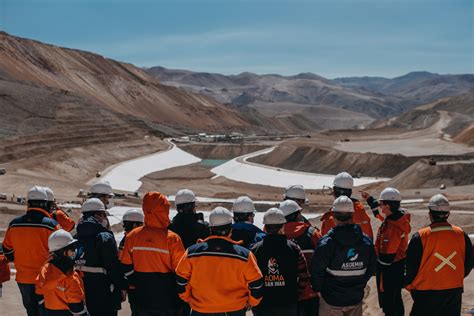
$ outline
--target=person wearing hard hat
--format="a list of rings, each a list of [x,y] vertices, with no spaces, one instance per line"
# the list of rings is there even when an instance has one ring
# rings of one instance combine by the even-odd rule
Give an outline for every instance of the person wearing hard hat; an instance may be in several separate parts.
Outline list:
[[[233,204],[232,210],[234,218],[234,223],[232,226],[232,233],[231,238],[235,241],[243,241],[242,246],[248,249],[252,246],[257,242],[263,239],[265,233],[259,228],[253,224],[256,210],[255,209],[253,201],[247,196],[241,196],[236,199]]]
[[[135,297],[139,315],[177,315],[180,305],[175,280],[175,270],[179,261],[184,254],[184,250],[181,239],[177,234],[168,229],[170,204],[166,197],[159,192],[149,192],[144,196],[142,207],[145,218],[145,225],[131,231],[127,236],[121,257],[121,261],[130,283],[135,289]]]
[[[49,212],[51,213],[51,217],[57,221],[61,227],[62,228],[67,231],[70,232],[74,229],[75,225],[75,224],[74,220],[67,215],[64,211],[57,206],[55,198],[54,193],[51,188],[47,187],[44,187],[45,191],[46,191],[48,200]]]
[[[173,218],[169,228],[170,230],[178,234],[181,238],[185,249],[196,243],[198,239],[203,239],[209,237],[209,227],[207,222],[203,220],[203,213],[196,213],[196,198],[193,191],[186,189],[182,189],[177,192],[175,198],[175,204],[178,214]]]
[[[374,201],[379,207],[385,218],[378,230],[375,246],[378,258],[377,261],[377,287],[379,299],[379,304],[385,315],[404,315],[404,307],[401,292],[403,286],[406,252],[408,244],[408,238],[411,231],[410,220],[410,214],[405,210],[400,207],[402,198],[400,192],[394,188],[389,187],[384,189],[381,193],[378,201]]]
[[[307,223],[301,221],[301,206],[295,201],[291,199],[288,199],[279,204],[279,208],[283,213],[287,222],[284,226],[284,232],[287,238],[288,239],[294,241],[301,249],[308,263],[310,262],[315,248],[321,237],[319,230]],[[299,297],[298,308],[304,316],[317,315],[319,308],[319,297],[317,292],[312,289],[309,282]]]
[[[362,203],[358,200],[352,197],[352,193],[354,181],[351,175],[345,171],[341,173],[337,174],[333,182],[333,195],[335,199],[343,195],[349,197],[353,202],[355,211],[352,220],[354,224],[360,225],[363,232],[373,240],[373,232],[371,224],[371,220],[366,211]],[[336,226],[334,217],[332,209],[321,216],[321,231],[322,235],[328,234],[329,230]]]
[[[89,312],[92,316],[117,315],[118,311],[121,307],[121,301],[124,300],[124,293],[128,286],[126,279],[123,273],[119,259],[117,246],[113,232],[109,228],[110,226],[107,217],[108,213],[102,201],[97,198],[90,198],[83,203],[82,208],[82,217],[77,226],[77,238],[79,242],[78,254],[76,262],[78,270],[82,272],[84,281],[86,302]]]
[[[263,298],[259,305],[253,308],[255,316],[298,316],[298,308],[297,303],[300,296],[309,284],[309,275],[306,260],[299,246],[292,241],[287,239],[284,233],[284,227],[286,220],[282,211],[277,208],[271,208],[264,214],[263,221],[264,225],[264,230],[267,234],[262,240],[254,245],[251,250],[255,255],[259,267],[264,277]]]
[[[50,256],[48,262],[44,264],[39,274],[36,279],[36,292],[41,298],[40,304],[45,311],[45,315],[51,315],[66,316],[71,315],[88,316],[89,314],[85,305],[85,298],[83,281],[79,274],[73,269],[75,261],[77,242],[70,233],[62,229],[52,233],[48,240],[48,245]]]
[[[353,202],[348,196],[340,196],[333,202],[333,212],[336,226],[323,236],[315,250],[311,263],[311,280],[313,288],[321,294],[319,315],[330,316],[337,315],[358,316],[362,315],[362,302],[366,285],[375,272],[377,259],[372,240],[362,232],[360,226],[352,222],[352,217],[355,212]]]
[[[121,257],[121,254],[124,248],[125,243],[127,234],[135,228],[143,226],[144,222],[144,212],[140,209],[129,209],[123,214],[122,220],[124,231],[124,236],[121,240],[119,244],[119,257]],[[128,290],[128,299],[130,306],[131,311],[133,316],[138,314],[138,307],[136,303],[137,298],[136,297],[135,288],[131,285]]]
[[[60,227],[56,221],[50,217],[48,210],[48,205],[47,194],[43,187],[35,186],[28,191],[27,196],[27,211],[25,215],[18,217],[11,221],[5,234],[3,242],[3,251],[8,260],[14,263],[17,271],[16,278],[24,306],[28,316],[35,316],[39,315],[38,299],[35,293],[35,280],[42,266],[48,260],[48,239],[51,234]]]
[[[181,298],[192,307],[191,315],[195,316],[204,315],[225,316],[245,316],[248,306],[256,306],[262,299],[263,280],[262,275],[256,261],[254,254],[230,238],[232,230],[232,213],[223,207],[217,207],[210,213],[209,221],[211,236],[188,248],[180,261],[176,270],[178,289]]]
[[[436,194],[430,199],[428,207],[431,224],[419,230],[412,236],[407,250],[405,282],[407,291],[409,290],[414,301],[410,315],[416,316],[433,315],[460,315],[464,282],[464,278],[468,276],[473,267],[472,252],[472,244],[468,235],[459,227],[448,223],[450,208],[448,199],[443,194]]]
[[[113,207],[113,201],[114,195],[113,190],[111,184],[107,181],[102,181],[102,180],[95,183],[91,186],[89,194],[88,193],[88,198],[97,198],[101,200],[104,204],[106,209]]]
[[[290,200],[294,201],[300,206],[301,210],[307,205],[308,201],[303,185],[291,185],[287,187],[286,186],[283,196],[283,201]],[[309,223],[309,222],[303,215],[301,211],[300,210],[300,215],[299,221],[306,222],[304,223]]]

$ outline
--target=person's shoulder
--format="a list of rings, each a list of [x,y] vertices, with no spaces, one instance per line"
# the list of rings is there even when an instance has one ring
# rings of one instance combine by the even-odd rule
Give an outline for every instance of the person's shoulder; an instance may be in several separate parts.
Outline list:
[[[331,229],[327,234],[321,237],[318,243],[317,247],[324,247],[330,245],[334,242],[333,234],[333,230]]]
[[[59,225],[58,223],[55,219],[48,217],[43,217],[41,224],[51,227],[53,229],[57,229],[55,228]]]

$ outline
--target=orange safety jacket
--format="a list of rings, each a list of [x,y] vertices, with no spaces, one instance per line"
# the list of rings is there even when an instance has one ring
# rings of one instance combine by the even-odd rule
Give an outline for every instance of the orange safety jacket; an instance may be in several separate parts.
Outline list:
[[[170,205],[165,196],[158,192],[148,192],[143,199],[143,209],[145,217],[144,226],[138,227],[127,233],[124,246],[120,258],[125,270],[125,274],[130,281],[130,286],[136,290],[137,304],[146,309],[155,310],[165,310],[175,308],[179,301],[178,292],[171,290],[176,288],[175,277],[174,273],[179,261],[185,252],[180,236],[166,228],[169,226],[169,211]]]
[[[395,219],[391,216],[386,217],[379,229],[375,243],[375,248],[378,258],[378,262],[383,265],[387,263],[380,259],[384,255],[394,255],[393,263],[405,259],[408,242],[408,238],[411,230],[410,221],[411,215],[402,211],[399,218]]]
[[[86,314],[86,309],[84,303],[85,298],[83,282],[78,272],[72,270],[66,274],[53,264],[51,263],[46,263],[42,268],[36,280],[36,294],[44,297],[44,303],[47,310],[62,311],[66,310],[67,311],[71,310],[76,315]]]
[[[69,232],[73,230],[75,226],[75,224],[74,220],[67,215],[64,211],[58,208],[52,212],[52,218],[56,220],[63,229]]]
[[[462,229],[446,222],[434,223],[427,227],[423,228],[418,231],[418,235],[413,238],[419,238],[421,242],[422,248],[421,260],[415,278],[406,288],[409,290],[442,290],[458,288],[462,288],[465,275],[465,235]]]
[[[49,256],[48,243],[49,236],[56,230],[60,228],[57,222],[51,218],[49,213],[42,209],[36,208],[29,208],[26,214],[15,219],[11,222],[6,232],[3,244],[3,250],[5,255],[9,260],[14,262],[17,271],[16,278],[17,283],[34,284],[37,276],[41,268],[46,262]]]
[[[253,253],[228,237],[216,236],[211,236],[187,249],[176,270],[178,287],[181,299],[188,303],[192,309],[202,313],[221,313],[237,311],[244,309],[246,305],[255,306],[261,301],[263,288],[263,277]]]
[[[4,256],[0,246],[0,284],[10,280],[10,270],[7,258]]]
[[[358,224],[361,228],[363,233],[373,240],[373,232],[371,224],[371,220],[365,209],[363,205],[360,201],[353,199],[354,205],[353,223]],[[332,210],[325,213],[320,219],[322,223],[321,226],[321,231],[322,235],[326,235],[329,231],[331,229],[336,226]]]

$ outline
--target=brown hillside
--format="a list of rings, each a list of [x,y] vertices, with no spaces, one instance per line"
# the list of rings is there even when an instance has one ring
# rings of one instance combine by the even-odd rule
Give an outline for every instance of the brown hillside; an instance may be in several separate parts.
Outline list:
[[[354,153],[339,151],[328,147],[324,147],[310,141],[288,141],[281,144],[273,151],[267,155],[263,155],[250,159],[250,161],[263,164],[287,169],[326,174],[336,174],[343,170],[355,175],[359,173],[363,176],[393,177],[414,163],[418,158],[407,157],[400,155],[384,154],[362,153]]]
[[[470,146],[474,146],[474,124],[472,124],[457,135],[454,139],[455,142],[462,143]]]
[[[91,53],[44,44],[36,41],[11,36],[5,33],[0,33],[0,77],[7,80],[24,81],[38,85],[60,89],[88,98],[93,102],[103,105],[116,112],[143,118],[161,124],[201,130],[223,130],[246,129],[252,126],[235,110],[224,106],[210,98],[173,87],[164,86],[140,69],[130,64],[122,63]]]

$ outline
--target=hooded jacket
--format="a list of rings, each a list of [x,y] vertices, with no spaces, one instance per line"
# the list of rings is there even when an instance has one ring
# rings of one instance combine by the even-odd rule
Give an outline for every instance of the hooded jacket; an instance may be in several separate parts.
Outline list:
[[[360,303],[363,299],[365,286],[370,278],[374,273],[376,269],[376,257],[374,247],[370,238],[363,234],[359,225],[354,224],[340,225],[335,227],[322,237],[315,250],[311,263],[311,280],[314,291],[320,291],[322,297],[330,305],[339,307],[355,305]]]
[[[354,224],[358,224],[361,228],[363,233],[364,233],[373,240],[373,232],[371,224],[371,220],[366,212],[364,207],[362,203],[356,199],[351,198],[354,204],[354,208],[353,221]],[[336,226],[333,212],[332,210],[325,213],[320,219],[322,223],[321,226],[321,234],[324,235],[328,233],[330,229]]]
[[[4,254],[9,261],[13,261],[17,270],[16,279],[17,283],[31,284],[35,284],[36,277],[44,263],[46,263],[49,254],[48,247],[48,238],[55,230],[59,229],[59,225],[55,220],[51,218],[49,213],[42,209],[38,208],[30,208],[25,215],[16,218],[10,223],[5,235],[3,242],[3,248]]]
[[[182,213],[178,213],[173,219],[171,223],[168,228],[179,235],[186,249],[192,245],[197,243],[198,239],[206,239],[209,235],[209,227],[208,223],[204,221],[199,218],[199,214],[191,213],[193,214]]]
[[[109,230],[103,227],[99,221],[93,216],[89,216],[81,219],[77,227],[77,238],[79,241],[76,262],[78,269],[84,273],[84,281],[86,300],[88,308],[92,315],[113,310],[119,310],[121,305],[121,290],[127,289],[127,282],[124,276],[118,256],[117,245],[113,233]]]
[[[265,235],[266,235],[261,229],[254,225],[249,223],[243,222],[237,222],[232,225],[232,232],[231,239],[235,241],[242,241],[242,246],[249,249],[256,243],[262,240]]]
[[[164,195],[158,192],[148,192],[143,199],[143,209],[145,217],[144,226],[136,228],[127,234],[124,248],[121,257],[121,261],[125,268],[126,273],[131,283],[135,288],[137,300],[137,305],[146,309],[166,311],[176,309],[179,302],[174,273],[179,261],[185,252],[179,235],[167,229],[169,225],[169,212],[170,204]]]
[[[52,262],[48,262],[43,266],[36,280],[36,293],[39,295],[44,297],[44,305],[47,310],[55,312],[54,315],[88,315],[84,302],[85,297],[83,281],[78,273],[72,269],[64,271]]]
[[[285,234],[288,239],[293,241],[300,247],[308,265],[310,263],[316,246],[321,237],[319,230],[311,226],[310,224],[302,222],[287,222],[284,227]],[[305,288],[301,294],[300,292],[299,300],[305,300],[314,298],[318,296],[317,292],[312,289],[310,284],[311,283],[307,282]]]

